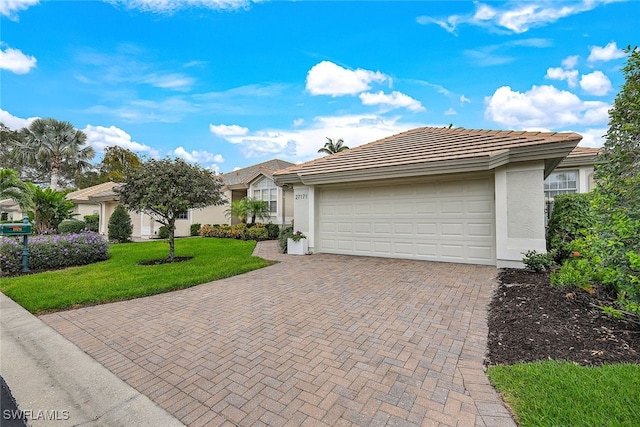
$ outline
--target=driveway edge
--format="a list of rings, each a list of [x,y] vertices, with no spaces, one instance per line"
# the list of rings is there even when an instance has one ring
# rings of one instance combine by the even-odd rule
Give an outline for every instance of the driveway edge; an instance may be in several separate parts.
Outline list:
[[[29,425],[35,426],[72,426],[76,425],[99,426],[184,426],[177,419],[121,380],[57,332],[0,292],[0,373],[9,385],[18,405],[18,409],[26,413]]]

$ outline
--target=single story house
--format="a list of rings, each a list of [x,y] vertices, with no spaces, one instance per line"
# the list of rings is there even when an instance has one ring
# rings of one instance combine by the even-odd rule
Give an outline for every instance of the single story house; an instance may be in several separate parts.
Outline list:
[[[19,205],[14,200],[10,199],[4,199],[0,201],[0,221],[22,222],[24,215]]]
[[[287,168],[273,174],[276,185],[293,187],[295,229],[303,232],[308,238],[309,248],[311,252],[401,258],[492,265],[499,267],[522,267],[523,252],[530,250],[545,251],[545,202],[544,181],[578,144],[582,137],[575,133],[501,131],[422,127],[395,135],[339,153]]]
[[[266,223],[290,224],[293,217],[293,193],[275,185],[273,178],[273,174],[276,170],[292,166],[294,164],[278,159],[268,161],[221,175],[223,182],[222,192],[228,202],[220,206],[212,206],[201,209],[191,209],[178,218],[176,225],[176,236],[188,236],[190,232],[190,225],[195,223],[206,224],[233,224],[238,222],[238,218],[231,218],[225,215],[230,203],[248,196],[269,202],[271,217],[261,220]],[[108,182],[69,193],[66,197],[75,203],[74,209],[80,220],[85,215],[96,213],[100,214],[99,233],[106,235],[108,231],[108,221],[115,208],[119,203],[119,197],[115,190],[118,184],[113,182]],[[156,236],[161,225],[148,215],[130,212],[133,225],[133,237],[137,239],[148,239]]]

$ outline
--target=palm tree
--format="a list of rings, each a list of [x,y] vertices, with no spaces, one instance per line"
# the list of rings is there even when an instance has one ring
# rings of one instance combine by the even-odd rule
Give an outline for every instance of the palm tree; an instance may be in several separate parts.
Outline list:
[[[94,149],[86,145],[87,135],[83,132],[74,128],[70,122],[59,121],[51,118],[45,119],[36,119],[28,128],[24,128],[20,131],[24,138],[24,142],[16,141],[20,156],[25,163],[33,167],[46,170],[51,172],[50,183],[50,188],[57,191],[61,188],[59,183],[62,172],[73,172],[86,169],[92,165],[88,162],[96,155]]]
[[[335,142],[330,138],[326,137],[327,141],[322,148],[318,150],[318,153],[332,154],[344,151],[350,148],[344,144],[343,138],[339,139]]]
[[[19,179],[18,174],[13,169],[0,169],[0,200],[7,199],[13,200],[23,209],[31,208],[33,195],[29,186]]]

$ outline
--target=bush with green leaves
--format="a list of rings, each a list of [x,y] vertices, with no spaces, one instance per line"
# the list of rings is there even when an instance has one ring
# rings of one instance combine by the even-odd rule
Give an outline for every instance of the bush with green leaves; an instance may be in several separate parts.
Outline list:
[[[60,223],[58,227],[58,231],[60,234],[75,233],[79,233],[85,230],[86,226],[85,222],[74,219],[69,220],[65,220]]]
[[[245,240],[254,240],[258,241],[267,240],[269,236],[267,228],[262,224],[259,223],[254,226],[246,229],[245,234]]]
[[[86,230],[91,231],[98,232],[99,230],[99,215],[97,214],[91,214],[93,215],[88,215],[84,216],[84,219]]]
[[[29,252],[28,266],[32,270],[43,270],[90,264],[108,259],[108,243],[98,233],[87,231],[60,235],[40,235],[29,238],[28,246]],[[22,243],[18,239],[2,237],[0,241],[0,265],[3,272],[14,273],[19,272],[22,267]]]
[[[268,239],[273,240],[277,239],[279,235],[280,231],[280,227],[278,224],[268,223],[266,226],[268,234]]]
[[[529,269],[539,273],[548,270],[556,264],[554,260],[555,252],[553,251],[545,253],[539,253],[534,250],[530,250],[525,253],[522,261],[525,265]]]
[[[569,246],[575,240],[584,237],[594,224],[594,214],[591,208],[592,193],[576,193],[570,194],[559,195],[555,197],[554,209],[548,224],[547,231],[547,247],[548,251],[556,251],[555,260],[559,264],[570,257],[571,253]]]
[[[292,226],[288,226],[290,227],[283,228],[280,232],[278,237],[279,243],[279,248],[281,253],[286,253],[287,251],[287,244],[288,238],[291,238],[294,234],[294,230]]]
[[[123,243],[130,242],[131,240],[133,229],[133,225],[129,214],[123,205],[118,205],[110,217],[108,227],[108,237],[109,241]]]
[[[167,226],[163,225],[159,227],[158,232],[158,237],[161,239],[168,239],[170,236],[169,228]]]
[[[200,223],[194,223],[190,225],[190,235],[193,236],[198,236],[200,231],[201,225]]]

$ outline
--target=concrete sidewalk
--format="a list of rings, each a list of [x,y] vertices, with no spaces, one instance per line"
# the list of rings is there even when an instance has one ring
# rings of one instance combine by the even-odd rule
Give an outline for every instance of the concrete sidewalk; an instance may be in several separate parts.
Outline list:
[[[0,292],[0,373],[10,387],[19,409],[25,413],[31,426],[75,426],[79,425],[94,426],[183,426],[178,420],[117,377],[57,332]],[[9,417],[4,412],[0,416]]]

